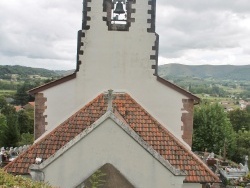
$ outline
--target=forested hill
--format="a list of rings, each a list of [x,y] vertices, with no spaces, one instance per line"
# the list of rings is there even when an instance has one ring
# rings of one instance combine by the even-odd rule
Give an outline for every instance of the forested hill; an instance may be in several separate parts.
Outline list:
[[[159,75],[167,79],[175,78],[180,77],[189,77],[208,78],[212,78],[220,80],[224,80],[228,79],[233,80],[245,80],[250,81],[250,65],[241,66],[227,65],[193,65],[171,64],[167,64],[159,66]],[[42,77],[56,77],[60,76],[67,75],[73,72],[72,70],[66,71],[49,70],[41,68],[35,68],[16,65],[15,66],[5,65],[0,65],[0,79],[7,75],[18,74],[16,75],[23,76],[34,75],[38,75]]]
[[[16,74],[20,76],[34,75],[38,75],[42,77],[55,77],[59,76],[64,73],[66,72],[64,71],[57,71],[49,70],[41,68],[36,68],[21,66],[17,65],[13,66],[7,65],[0,65],[0,78],[2,78],[7,75],[11,75]]]
[[[209,78],[214,78],[220,80],[224,80],[228,79],[233,80],[246,80],[250,81],[250,65],[239,66],[229,65],[192,65],[172,64],[167,64],[159,66],[159,75],[165,78],[188,77]]]

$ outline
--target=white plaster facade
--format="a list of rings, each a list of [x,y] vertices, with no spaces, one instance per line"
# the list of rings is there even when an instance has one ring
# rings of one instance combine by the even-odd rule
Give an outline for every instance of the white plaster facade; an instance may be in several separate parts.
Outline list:
[[[103,11],[102,2],[94,0],[87,5],[92,8],[88,15],[91,19],[88,23],[90,29],[85,31],[85,36],[80,39],[85,44],[81,48],[85,53],[79,57],[82,63],[75,79],[42,91],[47,100],[46,105],[45,115],[47,115],[46,121],[48,124],[46,127],[47,133],[49,132],[102,92],[112,89],[117,92],[123,91],[129,94],[163,125],[177,137],[185,143],[182,139],[183,132],[181,128],[183,124],[181,120],[183,104],[181,99],[188,99],[188,97],[181,93],[158,82],[153,70],[151,66],[155,64],[155,60],[150,60],[150,55],[154,55],[155,51],[151,47],[155,45],[156,37],[156,33],[148,33],[147,30],[151,25],[146,21],[151,17],[147,12],[150,7],[147,1],[138,1],[132,5],[137,11],[131,15],[135,18],[134,24],[132,21],[129,31],[109,31],[105,21],[101,20],[107,13]]]
[[[96,122],[93,124],[91,129],[84,131],[78,138],[72,141],[54,155],[45,161],[40,165],[34,165],[30,168],[34,175],[35,170],[39,170],[43,177],[45,182],[50,182],[51,185],[63,188],[72,188],[79,185],[99,168],[107,163],[111,163],[137,188],[174,188],[201,188],[202,184],[189,184],[183,183],[185,176],[183,175],[178,175],[173,167],[166,161],[159,160],[157,156],[152,155],[151,149],[140,144],[136,139],[131,136],[129,131],[124,130],[126,126],[117,120],[114,115],[113,115],[108,112]]]

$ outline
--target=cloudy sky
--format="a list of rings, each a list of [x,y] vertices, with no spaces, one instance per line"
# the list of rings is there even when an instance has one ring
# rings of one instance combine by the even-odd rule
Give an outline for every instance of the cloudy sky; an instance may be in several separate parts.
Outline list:
[[[238,65],[245,65],[250,64],[250,0],[157,0],[157,31],[160,36],[160,53],[159,64],[173,63],[177,63],[193,65],[210,64],[215,65],[227,64]],[[50,69],[75,69],[77,32],[81,27],[82,0],[0,0],[0,65],[20,65]]]

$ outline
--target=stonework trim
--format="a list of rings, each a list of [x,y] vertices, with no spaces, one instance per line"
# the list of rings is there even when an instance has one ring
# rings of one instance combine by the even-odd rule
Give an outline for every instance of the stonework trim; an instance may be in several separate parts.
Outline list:
[[[45,115],[44,114],[46,108],[47,108],[45,104],[47,100],[48,99],[43,96],[43,93],[37,93],[35,96],[35,119],[34,132],[34,136],[35,140],[39,138],[45,131],[45,127],[47,124],[46,120],[45,120],[47,116]]]
[[[196,102],[193,104],[198,104],[200,100],[200,98],[196,96],[182,88],[164,79],[159,76],[157,76],[157,81],[158,81],[168,87],[171,88],[187,97],[194,100]]]
[[[150,23],[150,27],[146,30],[148,31],[146,32],[153,33],[155,32],[155,27],[156,11],[156,0],[148,0],[148,5],[152,6],[150,7],[152,8],[148,10],[148,14],[150,14],[151,18],[147,20],[147,23]]]
[[[87,21],[90,21],[91,19],[87,14],[90,10],[91,12],[91,7],[88,7],[88,3],[92,1],[90,0],[83,0],[83,10],[82,14],[83,12],[82,17],[82,29],[85,30],[89,30],[90,28],[90,27],[87,23]]]
[[[78,72],[80,68],[80,66],[82,63],[80,59],[80,55],[83,55],[84,53],[83,49],[82,51],[81,48],[81,47],[85,45],[83,44],[85,43],[81,42],[82,37],[85,37],[85,32],[84,34],[82,30],[80,30],[78,31],[77,44],[77,55],[76,64],[77,64],[75,72]]]
[[[152,65],[152,69],[155,69],[155,71],[154,75],[157,76],[158,76],[158,63],[159,47],[159,36],[156,32],[155,34],[156,38],[154,46],[152,46],[152,50],[155,51],[155,54],[150,56],[150,57],[151,60],[155,60],[155,65]]]
[[[182,113],[182,115],[181,119],[183,123],[183,126],[181,127],[183,132],[182,139],[191,147],[192,147],[192,143],[193,127],[193,116],[194,100],[192,99],[184,99],[182,100],[183,106],[182,111],[186,111]]]
[[[95,122],[88,128],[86,129],[81,133],[56,152],[55,154],[50,157],[42,163],[38,165],[37,164],[33,164],[28,168],[32,171],[41,171],[66,152],[68,150],[90,133],[99,126],[107,119],[111,119],[119,126],[149,153],[164,166],[174,175],[177,176],[184,176],[188,175],[185,172],[175,168],[147,143],[131,128],[124,122],[117,117],[113,112],[109,111],[106,112],[106,113]]]
[[[53,87],[61,84],[68,81],[76,78],[76,72],[74,73],[69,75],[54,81],[50,82],[46,84],[33,89],[28,91],[29,93],[29,94],[33,95],[40,92]]]

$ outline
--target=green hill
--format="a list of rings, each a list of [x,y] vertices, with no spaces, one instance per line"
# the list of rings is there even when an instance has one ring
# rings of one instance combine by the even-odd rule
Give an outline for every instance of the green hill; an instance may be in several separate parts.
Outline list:
[[[196,77],[205,79],[206,78],[212,78],[220,80],[228,80],[226,79],[235,80],[245,80],[250,81],[250,65],[239,66],[231,65],[192,65],[172,64],[167,64],[159,66],[159,75],[165,78],[188,77]]]
[[[45,69],[40,68],[36,68],[21,66],[17,65],[13,66],[7,65],[0,65],[0,78],[4,78],[7,75],[11,75],[16,74],[20,76],[34,75],[38,75],[42,77],[52,77],[61,76],[57,72]]]
[[[245,80],[250,81],[250,65],[239,66],[231,65],[193,65],[171,64],[167,64],[159,66],[159,75],[167,79],[175,78],[180,77],[196,77],[204,79],[208,78],[212,78],[220,80]],[[58,77],[62,76],[67,75],[73,72],[72,70],[65,71],[61,70],[49,70],[41,68],[36,68],[14,65],[16,66],[4,65],[0,65],[0,79],[6,77],[6,75],[11,75],[16,74],[22,77],[30,75],[38,75],[42,77]]]

